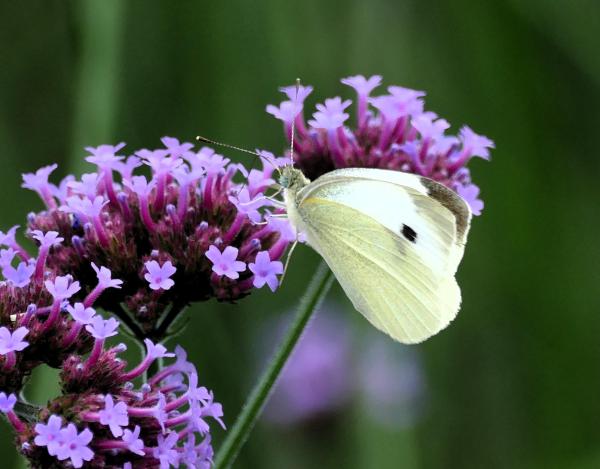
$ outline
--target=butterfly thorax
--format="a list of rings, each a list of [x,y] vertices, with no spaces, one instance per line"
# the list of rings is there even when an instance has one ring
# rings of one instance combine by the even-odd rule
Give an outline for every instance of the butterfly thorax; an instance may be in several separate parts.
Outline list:
[[[283,189],[284,199],[286,207],[286,211],[289,219],[293,226],[298,230],[302,230],[303,226],[303,222],[297,210],[297,195],[299,191],[310,183],[310,180],[304,176],[302,172],[290,165],[282,167],[279,183]]]

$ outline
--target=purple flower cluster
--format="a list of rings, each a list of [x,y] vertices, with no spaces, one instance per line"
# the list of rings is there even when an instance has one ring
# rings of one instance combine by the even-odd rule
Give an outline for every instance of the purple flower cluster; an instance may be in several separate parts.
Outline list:
[[[289,98],[278,106],[268,105],[266,111],[283,122],[287,138],[291,140],[292,124],[295,122],[294,163],[310,180],[336,168],[355,167],[371,167],[398,170],[425,176],[442,183],[454,190],[468,202],[474,214],[479,216],[484,204],[479,198],[479,188],[472,183],[470,173],[466,165],[472,157],[490,158],[489,149],[494,148],[494,143],[489,139],[474,132],[467,126],[461,127],[458,136],[445,134],[450,124],[433,112],[424,110],[424,92],[396,86],[388,86],[388,94],[371,97],[371,92],[381,84],[381,77],[376,75],[369,78],[354,76],[342,79],[342,83],[351,87],[356,91],[356,125],[354,129],[347,126],[349,115],[347,111],[352,102],[335,96],[318,105],[312,119],[305,123],[302,113],[305,99],[312,91],[312,86],[290,86],[280,89]]]
[[[213,455],[208,418],[214,419],[224,428],[222,407],[205,387],[199,387],[196,369],[188,360],[182,347],[176,347],[176,361],[152,376],[137,388],[131,382],[146,373],[154,360],[175,355],[167,352],[163,346],[146,341],[147,351],[146,358],[137,366],[126,372],[126,363],[116,356],[126,348],[122,345],[107,349],[96,344],[103,344],[105,337],[113,333],[118,324],[101,325],[101,320],[94,322],[90,330],[95,339],[94,349],[86,360],[73,354],[65,363],[61,376],[61,384],[65,393],[37,412],[35,424],[19,418],[14,410],[17,400],[15,394],[0,393],[0,411],[4,412],[15,429],[22,454],[36,467],[82,467],[85,461],[91,467],[159,467],[164,468],[185,466],[196,468],[210,468]]]
[[[86,160],[97,167],[94,173],[83,174],[79,180],[70,175],[56,186],[48,180],[56,164],[23,176],[23,187],[36,191],[46,205],[46,210],[28,215],[29,234],[37,240],[36,233],[56,233],[56,238],[44,240],[45,251],[40,253],[52,268],[64,274],[70,273],[79,279],[84,290],[89,291],[91,282],[98,274],[91,266],[103,265],[124,282],[123,288],[99,299],[97,305],[120,316],[129,315],[127,326],[139,326],[138,336],[161,339],[168,331],[157,327],[164,316],[176,317],[178,312],[191,302],[215,298],[221,301],[234,301],[265,285],[275,291],[282,270],[281,257],[296,235],[286,221],[268,216],[277,211],[264,192],[273,184],[271,163],[250,171],[206,147],[194,151],[192,143],[180,143],[177,139],[166,137],[162,139],[165,148],[153,150],[142,149],[127,157],[120,155],[125,144],[88,147]],[[34,273],[34,266],[25,259],[8,273],[16,284],[26,282]],[[14,246],[6,257],[21,252]],[[12,230],[4,237],[11,239]]]
[[[213,418],[223,425],[221,407],[206,388],[198,386],[198,374],[181,347],[176,347],[176,354],[168,353],[164,346],[145,339],[146,353],[142,362],[130,369],[118,355],[127,349],[125,345],[107,346],[106,340],[118,334],[119,321],[114,318],[105,319],[94,309],[108,288],[118,292],[124,283],[114,277],[109,268],[90,264],[96,280],[85,294],[81,285],[72,275],[60,275],[47,263],[65,240],[55,232],[31,231],[31,235],[39,244],[38,258],[33,258],[15,241],[16,228],[7,234],[0,233],[0,268],[4,277],[0,284],[0,408],[14,428],[18,447],[34,467],[82,467],[86,462],[92,467],[210,467],[213,455],[207,418]],[[17,400],[32,370],[41,364],[60,369],[61,395],[40,408]],[[150,265],[145,268],[163,288],[173,272],[163,264],[158,273]],[[177,356],[176,360],[147,379],[143,379],[155,360]],[[136,389],[134,380],[143,382]],[[159,282],[155,277],[164,276]]]

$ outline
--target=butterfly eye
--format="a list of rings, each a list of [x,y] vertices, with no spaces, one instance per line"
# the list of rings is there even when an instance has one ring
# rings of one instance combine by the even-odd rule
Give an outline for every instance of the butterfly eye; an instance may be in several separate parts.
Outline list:
[[[279,183],[282,187],[287,188],[289,187],[289,177],[286,175],[282,175],[279,179]]]

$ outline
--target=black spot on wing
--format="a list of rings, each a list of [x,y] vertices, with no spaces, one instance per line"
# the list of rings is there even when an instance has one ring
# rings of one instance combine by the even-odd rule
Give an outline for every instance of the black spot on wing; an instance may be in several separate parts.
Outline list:
[[[417,233],[409,226],[405,224],[403,224],[402,229],[402,233],[405,238],[409,241],[413,243],[416,243],[417,235]]]

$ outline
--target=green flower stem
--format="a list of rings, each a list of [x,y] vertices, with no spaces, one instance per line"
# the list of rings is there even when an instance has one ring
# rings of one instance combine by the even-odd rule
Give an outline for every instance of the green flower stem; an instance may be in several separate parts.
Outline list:
[[[334,278],[332,273],[323,261],[319,266],[300,304],[293,322],[275,355],[260,379],[252,391],[234,425],[229,431],[216,456],[214,464],[214,469],[225,469],[231,466],[248,437],[262,410],[284,366],[290,357],[302,334],[308,322],[323,300],[331,287]]]

